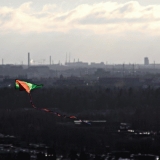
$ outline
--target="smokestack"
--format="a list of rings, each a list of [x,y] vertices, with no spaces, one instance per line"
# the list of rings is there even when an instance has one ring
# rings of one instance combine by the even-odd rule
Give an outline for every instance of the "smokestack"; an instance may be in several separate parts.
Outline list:
[[[2,66],[3,64],[3,58],[2,60]]]
[[[30,53],[28,51],[28,68],[30,65]]]
[[[66,59],[65,63],[67,64],[67,52],[66,55]]]
[[[51,55],[50,57],[50,66],[51,64]]]

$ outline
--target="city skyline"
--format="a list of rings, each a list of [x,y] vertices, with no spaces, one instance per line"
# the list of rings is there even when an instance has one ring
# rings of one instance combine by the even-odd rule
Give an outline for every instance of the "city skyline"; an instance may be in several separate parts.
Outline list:
[[[60,60],[56,61],[55,62],[52,58],[52,56],[47,57],[49,58],[40,59],[39,61],[35,59],[32,59],[32,56],[29,51],[28,53],[27,56],[28,54],[27,60],[25,59],[24,61],[24,58],[21,62],[17,63],[16,62],[14,63],[5,63],[4,59],[2,57],[0,65],[29,65],[27,66],[34,65],[66,65],[66,66],[71,64],[80,65],[85,65],[83,66],[90,65],[98,64],[105,65],[133,65],[131,64],[138,65],[147,65],[160,64],[160,63],[156,63],[156,61],[150,62],[150,61],[149,57],[144,57],[143,61],[141,62],[143,63],[129,63],[131,62],[127,63],[124,62],[120,63],[111,63],[107,61],[93,62],[95,61],[89,62],[78,59],[75,59],[71,60],[70,55],[71,54],[67,55],[66,53],[66,58],[64,62]],[[23,62],[27,61],[26,62],[26,63]]]
[[[45,63],[49,62],[49,56],[52,56],[52,60],[56,63],[60,61],[64,64],[66,60],[66,54],[70,55],[71,62],[79,60],[85,62],[95,62],[99,63],[102,62],[111,64],[134,63],[143,64],[144,57],[149,57],[151,63],[160,63],[160,47],[159,49],[160,35],[159,23],[160,15],[160,2],[157,0],[152,0],[129,1],[125,0],[113,1],[91,0],[87,2],[83,0],[74,1],[70,0],[66,1],[50,0],[38,2],[34,1],[18,0],[14,2],[10,1],[0,1],[0,21],[1,25],[0,30],[1,39],[0,41],[1,51],[0,58],[4,60],[4,64],[22,64],[20,63],[27,64],[27,53],[30,52],[32,56],[30,57],[34,61],[41,61],[45,59]]]

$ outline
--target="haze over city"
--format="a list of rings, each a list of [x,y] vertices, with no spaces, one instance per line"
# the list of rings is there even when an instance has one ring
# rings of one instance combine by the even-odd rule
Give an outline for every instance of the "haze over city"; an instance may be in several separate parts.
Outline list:
[[[0,1],[0,35],[1,37],[0,42],[1,50],[0,59],[4,58],[4,63],[22,64],[20,63],[27,64],[27,53],[30,52],[32,56],[32,60],[36,61],[37,63],[45,59],[45,63],[49,63],[49,58],[50,54],[55,64],[60,61],[64,63],[66,59],[66,54],[70,55],[70,61],[78,60],[86,62],[108,62],[109,64],[118,63],[143,63],[143,58],[147,56],[152,64],[154,62],[159,63],[160,61],[160,50],[159,46],[160,38],[160,2],[157,0],[150,0],[128,1],[124,0],[114,1],[90,0],[89,1],[79,0],[74,1],[74,0],[61,1],[55,0],[36,1],[34,0],[30,1],[22,0],[10,1],[12,0],[4,1]]]

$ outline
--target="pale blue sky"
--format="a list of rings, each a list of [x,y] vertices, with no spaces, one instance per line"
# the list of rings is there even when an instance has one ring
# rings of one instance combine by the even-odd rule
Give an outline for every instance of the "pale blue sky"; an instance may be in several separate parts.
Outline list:
[[[46,64],[49,63],[49,57],[51,54],[53,62],[58,64],[59,60],[64,64],[66,57],[66,52],[70,57],[71,61],[76,60],[87,62],[108,62],[109,64],[118,63],[143,63],[143,57],[148,56],[151,63],[155,62],[160,64],[160,46],[159,48],[160,40],[160,1],[156,0],[141,0],[137,1],[115,0],[106,1],[98,0],[66,0],[61,1],[57,0],[34,0],[30,1],[22,0],[15,0],[14,3],[10,0],[0,0],[0,59],[4,58],[4,63],[14,63],[18,64],[22,63],[27,64],[27,53],[30,52],[32,58],[36,64],[40,63],[44,58]]]

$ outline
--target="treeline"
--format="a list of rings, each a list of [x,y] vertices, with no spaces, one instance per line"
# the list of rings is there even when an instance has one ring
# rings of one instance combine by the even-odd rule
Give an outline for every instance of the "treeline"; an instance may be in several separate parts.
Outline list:
[[[60,88],[38,89],[32,92],[33,100],[36,106],[42,108],[48,108],[58,110],[63,113],[70,115],[74,114],[81,119],[95,119],[97,120],[104,119],[108,122],[127,122],[132,124],[133,129],[160,131],[160,89],[146,88],[148,89],[136,88],[125,88],[121,89],[117,88],[113,88],[113,89],[96,86],[94,87],[84,87]],[[59,150],[64,153],[73,148],[79,149],[85,147],[89,150],[97,152],[102,151],[108,145],[114,148],[116,143],[119,138],[112,135],[106,132],[105,128],[79,127],[80,128],[75,127],[73,121],[66,119],[57,117],[51,114],[35,110],[31,107],[27,93],[18,91],[13,88],[0,88],[0,123],[1,133],[14,135],[20,139],[20,141],[39,143],[44,143],[55,146]],[[67,125],[69,121],[74,125]]]
[[[47,108],[57,108],[63,111],[68,112],[84,112],[92,110],[97,110],[118,109],[132,108],[136,109],[153,107],[154,108],[160,106],[160,89],[155,89],[149,88],[145,89],[139,88],[131,88],[123,89],[115,88],[111,89],[102,87],[74,87],[70,88],[60,88],[40,89],[34,90],[32,93],[33,100],[36,106],[42,108],[46,107]],[[26,108],[30,107],[29,101],[29,97],[27,93],[18,91],[12,88],[11,89],[7,88],[2,88],[0,91],[0,104],[1,104],[0,108],[9,109]]]
[[[49,108],[60,113],[68,115],[74,115],[79,117],[83,119],[106,119],[107,121],[126,122],[132,123],[135,128],[154,129],[160,129],[160,88],[154,89],[150,87],[146,89],[140,88],[107,88],[99,86],[93,86],[91,87],[87,86],[85,87],[69,87],[45,88],[33,90],[32,95],[34,104],[40,108]],[[19,91],[12,88],[0,88],[0,109],[9,110],[16,110],[33,109],[29,101],[29,97],[27,93],[23,91]]]
[[[87,127],[80,127],[74,125],[74,123],[72,124],[66,124],[68,123],[67,119],[64,123],[59,123],[61,118],[53,116],[52,114],[48,114],[40,111],[40,112],[34,110],[22,111],[15,110],[13,111],[0,110],[0,126],[1,130],[0,133],[2,133],[6,135],[12,135],[16,136],[18,141],[16,145],[24,146],[29,144],[30,143],[43,143],[49,146],[54,146],[56,150],[57,153],[61,153],[66,154],[70,152],[70,150],[74,149],[78,151],[82,151],[80,150],[84,148],[88,151],[104,152],[105,148],[105,146],[110,144],[109,136],[110,137],[112,136],[110,135],[105,135],[105,131],[104,128],[93,128],[89,126]],[[64,120],[63,118],[62,121]]]

